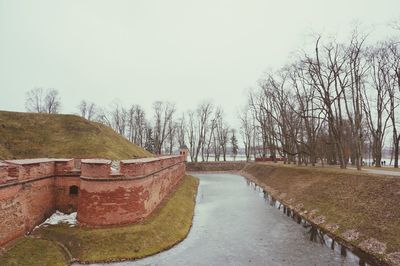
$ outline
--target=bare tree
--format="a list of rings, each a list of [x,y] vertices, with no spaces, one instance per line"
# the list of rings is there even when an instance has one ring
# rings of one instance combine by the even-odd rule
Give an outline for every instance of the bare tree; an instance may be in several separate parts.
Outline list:
[[[80,112],[81,117],[86,118],[86,119],[91,121],[91,120],[95,119],[96,107],[95,103],[86,101],[87,100],[82,100],[79,104],[77,108],[79,109],[79,114]]]
[[[350,160],[360,170],[363,163],[364,151],[371,150],[376,166],[380,166],[386,130],[391,122],[395,167],[398,167],[400,136],[398,129],[399,125],[397,116],[400,103],[400,60],[398,42],[392,41],[374,46],[369,49],[365,47],[366,37],[355,30],[348,43],[338,43],[334,40],[323,44],[320,37],[316,39],[313,54],[306,54],[289,67],[284,67],[268,74],[260,82],[260,88],[250,92],[248,104],[254,127],[249,126],[249,115],[241,114],[241,132],[244,140],[246,157],[249,158],[249,150],[252,145],[254,156],[259,155],[266,157],[268,153],[271,160],[275,160],[277,152],[289,163],[294,162],[315,165],[318,158],[331,164],[339,163],[341,168],[346,168]],[[253,138],[249,134],[251,127]]]
[[[110,113],[106,108],[102,107],[98,107],[96,111],[96,117],[95,115],[94,121],[96,121],[97,122],[113,128],[112,125],[112,120],[110,116]]]
[[[221,114],[218,118],[218,119],[216,122],[216,126],[217,144],[220,149],[220,151],[223,157],[223,161],[226,161],[227,149],[227,144],[229,140],[228,136],[229,130],[229,128],[227,124],[224,120],[222,115]]]
[[[42,88],[35,88],[27,92],[26,96],[25,105],[27,111],[31,112],[44,113],[55,114],[59,113],[61,105],[59,94],[57,90],[53,89],[47,89],[45,93]]]
[[[216,148],[217,143],[215,135],[215,133],[217,125],[218,118],[219,120],[223,114],[222,108],[218,107],[217,109],[216,107],[213,117],[209,120],[211,121],[207,121],[205,135],[205,143],[203,144],[202,153],[202,158],[204,162],[204,156],[206,161],[210,160],[209,159],[210,154],[213,149],[214,153],[214,160],[219,160],[219,155],[220,153],[218,148]]]
[[[146,138],[146,127],[147,123],[144,109],[139,105],[135,104],[129,108],[128,112],[128,116],[127,120],[128,124],[128,139],[132,142],[142,147],[143,147],[145,142],[144,142]]]
[[[246,106],[239,116],[240,122],[241,122],[240,133],[242,137],[243,141],[246,159],[246,161],[250,161],[251,152],[251,148],[253,144],[254,132],[254,128],[252,122],[252,117],[248,106]]]
[[[126,136],[128,122],[127,124],[128,119],[128,112],[123,106],[118,103],[114,103],[111,111],[110,112],[111,123],[111,127],[118,133],[124,136]]]
[[[270,114],[271,106],[270,107],[271,101],[266,95],[265,90],[262,89],[261,91],[251,91],[249,94],[249,106],[253,117],[254,127],[254,133],[255,135],[253,139],[254,140],[253,147],[260,146],[260,145],[256,145],[256,142],[261,142],[261,150],[260,153],[262,157],[266,157],[269,151],[270,157],[275,157],[275,153],[276,151],[273,138],[274,138],[274,128],[273,119]],[[260,150],[255,148],[254,153],[254,157],[256,157],[257,150]]]
[[[61,105],[59,94],[59,93],[57,90],[53,89],[48,89],[46,95],[44,99],[44,104],[45,112],[51,114],[55,114],[59,113],[59,112]]]
[[[400,103],[400,53],[399,42],[394,41],[390,41],[387,45],[388,49],[391,75],[389,81],[392,81],[389,87],[390,106],[389,110],[389,114],[391,121],[392,131],[393,137],[393,144],[394,166],[395,168],[399,168],[399,159],[400,133],[398,130],[398,126],[397,116]]]
[[[197,144],[195,149],[194,160],[196,162],[198,161],[198,157],[200,153],[200,151],[204,150],[205,140],[206,142],[207,129],[208,123],[213,110],[213,104],[210,102],[203,102],[203,103],[199,105],[196,111],[197,119],[197,125],[198,123],[197,129],[198,133],[197,134],[198,138],[197,139]]]
[[[173,154],[173,150],[175,142],[177,130],[177,125],[171,118],[168,123],[168,129],[167,127],[168,135],[166,145],[166,150],[169,155]]]
[[[353,139],[355,144],[352,150],[354,154],[357,170],[361,170],[362,162],[363,134],[362,125],[364,113],[363,114],[362,105],[363,92],[365,85],[365,76],[368,69],[367,60],[365,60],[365,55],[363,55],[363,45],[366,37],[364,36],[360,38],[356,31],[354,33],[349,46],[347,49],[347,67],[350,74],[350,83],[348,89],[343,90],[343,96],[348,119],[352,135],[351,139]]]
[[[290,75],[292,84],[297,102],[297,106],[291,109],[297,113],[302,121],[301,126],[304,130],[304,137],[301,141],[301,145],[307,150],[305,151],[309,156],[309,160],[313,167],[316,162],[317,158],[318,136],[324,120],[323,111],[317,98],[316,93],[309,80],[307,80],[307,76],[305,66],[302,61],[297,64],[294,64]]]
[[[44,92],[42,88],[34,88],[26,93],[25,107],[28,112],[35,112],[40,113],[44,112],[43,107],[44,103]]]
[[[189,111],[188,116],[189,116],[187,130],[188,141],[189,147],[189,152],[192,163],[197,161],[196,153],[197,149],[198,137],[197,133],[198,131],[197,126],[195,113],[193,111]]]
[[[187,126],[185,116],[183,112],[181,116],[179,119],[178,118],[176,132],[177,142],[179,146],[180,147],[184,145],[185,145],[186,130]]]
[[[157,154],[161,154],[163,145],[170,133],[168,129],[169,123],[173,120],[173,116],[176,110],[174,104],[167,102],[156,101],[153,105],[154,117],[154,134],[155,150]]]
[[[343,134],[344,121],[343,92],[349,85],[348,77],[349,73],[345,69],[346,58],[343,54],[343,48],[342,50],[339,44],[331,43],[323,47],[322,52],[320,48],[320,38],[318,38],[315,45],[315,57],[313,58],[308,56],[306,60],[308,67],[309,76],[315,89],[318,92],[327,121],[330,139],[334,141],[341,168],[346,168],[347,164],[347,157],[345,144],[345,140]]]
[[[369,61],[371,70],[372,88],[368,92],[366,88],[363,92],[363,108],[366,114],[367,119],[372,139],[372,153],[376,168],[381,166],[383,143],[388,123],[390,116],[384,116],[384,113],[387,112],[390,101],[389,92],[390,92],[389,85],[389,81],[390,77],[389,72],[389,64],[387,55],[387,51],[383,46],[372,48],[369,55]]]

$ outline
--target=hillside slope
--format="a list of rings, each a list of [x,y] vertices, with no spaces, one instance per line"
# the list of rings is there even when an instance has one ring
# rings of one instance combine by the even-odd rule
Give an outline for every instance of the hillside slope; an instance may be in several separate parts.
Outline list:
[[[153,155],[125,139],[110,128],[96,122],[92,122],[75,115],[56,115],[0,111],[0,159],[42,158],[40,157],[57,158],[95,158],[124,159],[138,157],[149,157]]]

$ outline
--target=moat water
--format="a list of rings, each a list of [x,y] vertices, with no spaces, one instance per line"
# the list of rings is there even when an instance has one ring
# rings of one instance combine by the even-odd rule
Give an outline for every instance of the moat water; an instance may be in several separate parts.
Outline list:
[[[96,265],[113,265],[117,266],[144,265],[308,265],[358,265],[358,258],[349,254],[342,256],[337,250],[333,250],[317,241],[310,241],[310,229],[298,224],[292,219],[266,202],[264,192],[241,176],[229,174],[196,174],[200,181],[193,225],[187,238],[179,244],[167,251],[139,260],[108,264],[92,264]]]

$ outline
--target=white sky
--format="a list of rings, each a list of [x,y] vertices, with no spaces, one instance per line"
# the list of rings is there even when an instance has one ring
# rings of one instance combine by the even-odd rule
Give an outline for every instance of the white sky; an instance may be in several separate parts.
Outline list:
[[[266,69],[278,68],[288,61],[291,52],[304,48],[316,32],[332,34],[349,34],[355,22],[382,39],[391,33],[388,24],[400,16],[400,0],[291,0],[269,0],[231,1],[206,0],[198,1],[180,0],[106,1],[64,0],[33,1],[0,0],[0,109],[23,111],[25,92],[35,87],[56,88],[61,94],[64,113],[73,113],[82,98],[104,106],[116,99],[127,105],[133,103],[141,104],[149,111],[152,103],[157,100],[168,100],[174,102],[181,111],[193,108],[203,99],[213,99],[214,103],[223,107],[231,124],[235,124],[235,118],[241,106],[245,104],[247,89],[255,85]]]

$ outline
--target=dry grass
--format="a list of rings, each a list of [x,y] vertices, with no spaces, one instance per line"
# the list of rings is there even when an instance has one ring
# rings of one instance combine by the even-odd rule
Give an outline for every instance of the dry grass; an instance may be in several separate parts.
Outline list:
[[[246,164],[246,162],[240,161],[231,161],[227,162],[190,162],[186,163],[186,167],[187,171],[199,172],[218,171],[238,171],[244,168]]]
[[[384,166],[386,167],[381,167],[365,166],[367,167],[363,167],[363,169],[378,170],[391,171],[396,172],[400,172],[400,168],[395,168],[392,166],[393,167]]]
[[[63,252],[62,248],[52,242],[47,240],[37,239],[29,237],[26,237],[19,240],[4,256],[0,257],[0,265],[9,266],[60,266],[69,265],[69,261]]]
[[[351,170],[330,169],[262,164],[253,164],[245,167],[245,172],[249,173],[256,178],[258,182],[266,185],[276,190],[276,194],[287,193],[285,200],[293,200],[292,206],[303,202],[306,211],[317,210],[316,216],[321,215],[326,217],[326,224],[339,224],[339,230],[335,233],[340,234],[350,229],[354,229],[360,232],[360,238],[353,243],[357,244],[368,239],[373,238],[387,244],[387,253],[400,251],[400,178],[367,174]]]
[[[96,158],[121,159],[152,156],[150,153],[133,144],[120,135],[115,132],[110,128],[98,123],[92,122],[75,115],[56,115],[29,113],[8,112],[0,111],[0,159],[40,158],[40,157],[71,158]]]
[[[312,167],[313,169],[335,169],[341,171],[354,171],[358,173],[360,172],[358,171],[357,171],[355,166],[350,164],[347,167],[347,169],[340,169],[339,165],[330,165],[326,164],[323,166],[319,163],[317,164],[313,167],[310,165],[307,166],[303,165],[297,166],[299,165],[293,164],[285,164],[282,162],[276,162],[278,163],[270,162],[260,162],[257,164],[261,164],[273,166],[291,167],[306,168]],[[400,168],[395,168],[392,166],[377,167],[373,166],[364,166],[363,165],[362,170],[379,170],[390,171],[399,172]]]

